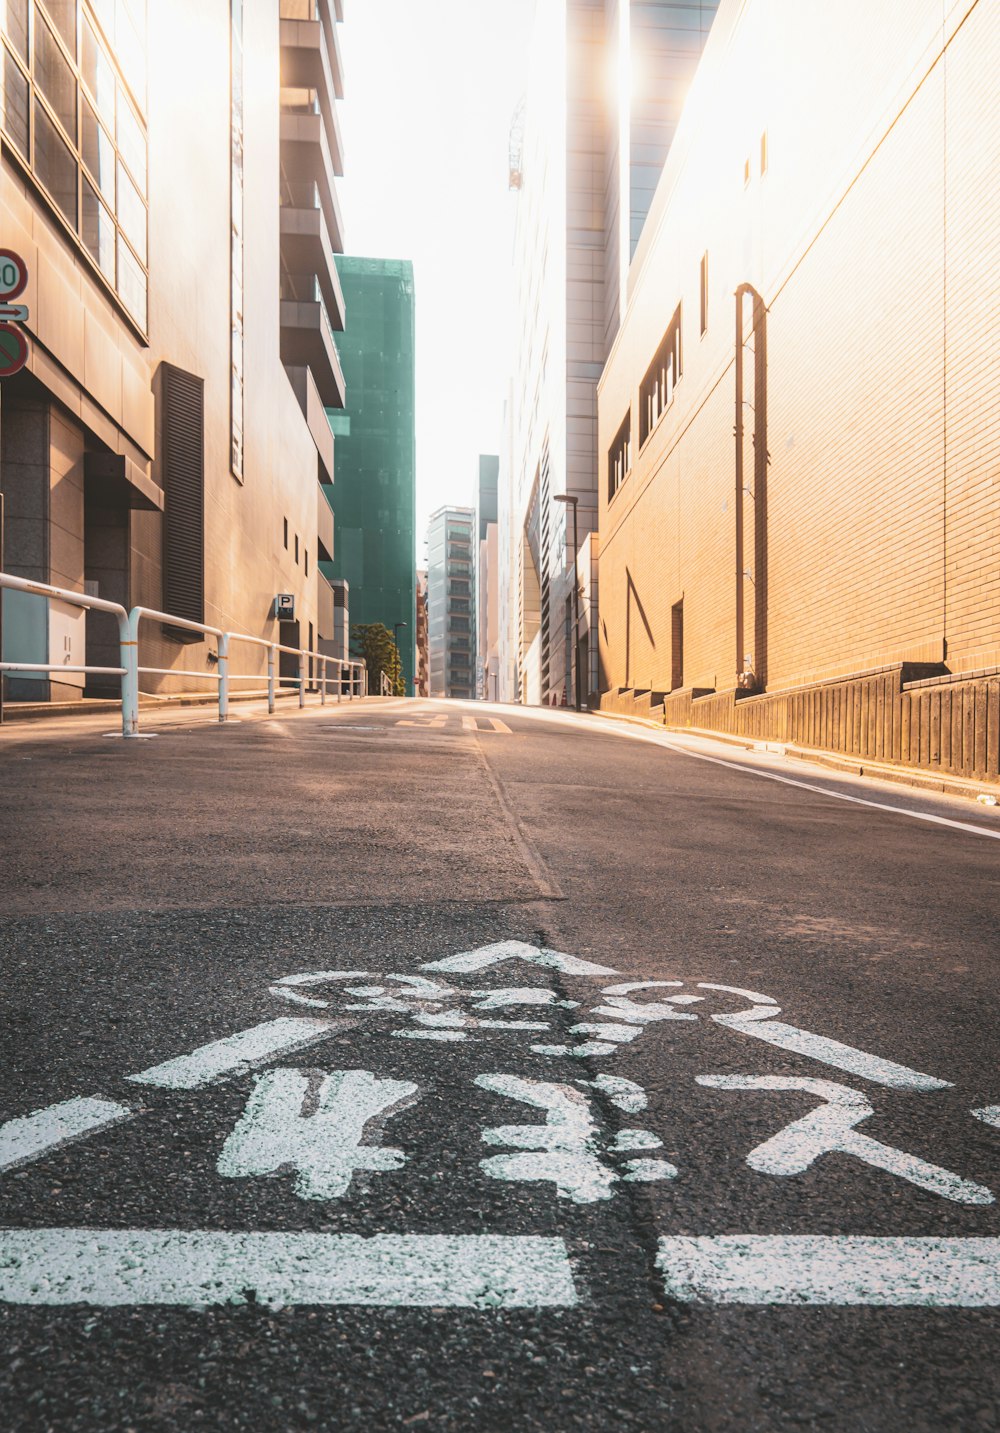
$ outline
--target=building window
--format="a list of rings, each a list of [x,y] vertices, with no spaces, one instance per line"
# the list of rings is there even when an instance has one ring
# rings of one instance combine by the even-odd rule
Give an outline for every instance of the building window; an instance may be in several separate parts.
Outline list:
[[[307,548],[304,553],[304,575],[308,578],[309,570],[309,554]]]
[[[640,447],[644,444],[660,418],[672,401],[675,387],[682,374],[681,319],[681,305],[678,305],[654,358],[642,382],[640,389]]]
[[[749,186],[751,175],[751,161],[749,157],[745,160],[744,171],[744,185],[745,187]]]
[[[283,541],[285,550],[288,550],[289,544],[289,530],[287,518],[283,518]]]
[[[244,119],[243,0],[231,0],[231,330],[231,472],[241,484],[244,478]]]
[[[768,164],[768,138],[766,130],[761,134],[760,141],[760,171],[762,176],[767,172]]]
[[[631,469],[631,413],[629,409],[608,452],[608,495],[609,501],[615,496]]]
[[[294,556],[295,564],[298,565],[300,557],[300,544],[299,537],[296,533],[294,541]]]
[[[162,365],[164,532],[164,609],[174,616],[201,623],[204,619],[204,380],[170,364]],[[202,641],[201,634],[184,629],[168,628],[170,635],[183,642]]]
[[[147,327],[147,140],[143,111],[145,104],[145,0],[55,0],[44,5],[26,0],[0,0],[0,129],[11,153],[18,155],[83,252],[143,333]]]
[[[671,613],[671,690],[678,690],[684,686],[683,631],[683,598],[672,606]]]
[[[701,258],[700,269],[700,331],[703,336],[707,332],[708,322],[708,252],[706,251]]]

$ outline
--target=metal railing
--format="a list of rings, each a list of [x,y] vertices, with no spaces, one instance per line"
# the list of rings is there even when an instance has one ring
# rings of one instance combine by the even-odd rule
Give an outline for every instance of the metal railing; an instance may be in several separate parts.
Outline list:
[[[0,573],[0,589],[19,591],[114,615],[118,622],[121,665],[117,667],[0,661],[0,672],[71,673],[121,677],[122,730],[125,738],[139,735],[139,675],[166,675],[213,681],[218,683],[218,721],[228,720],[231,682],[260,681],[261,674],[230,672],[230,647],[237,642],[267,649],[267,700],[269,713],[274,713],[277,684],[298,687],[298,707],[305,707],[308,688],[318,692],[324,705],[331,690],[337,701],[367,696],[367,669],[364,660],[345,660],[312,650],[291,647],[269,639],[198,623],[139,605],[127,612],[123,606],[100,598]],[[142,620],[155,621],[217,638],[217,671],[200,671],[139,665],[139,630]],[[280,653],[297,658],[297,676],[282,676],[277,670]],[[330,667],[337,669],[331,680]]]

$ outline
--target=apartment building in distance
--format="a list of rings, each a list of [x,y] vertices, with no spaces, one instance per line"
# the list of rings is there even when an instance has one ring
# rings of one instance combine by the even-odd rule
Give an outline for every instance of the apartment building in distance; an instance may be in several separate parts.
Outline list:
[[[1000,105],[1000,8],[983,0],[846,0],[835,8],[788,5],[777,28],[767,0],[724,0],[630,269],[627,312],[601,381],[599,402],[601,653],[605,708],[654,713],[668,724],[713,729],[993,780],[1000,763],[1000,424],[998,420],[997,275],[1000,271]]]
[[[499,459],[498,455],[480,455],[479,462],[477,509],[478,546],[476,564],[476,608],[477,630],[476,663],[476,694],[479,699],[497,701],[499,696],[499,592],[498,503]]]
[[[337,260],[348,312],[347,322],[337,340],[349,393],[345,408],[329,412],[337,453],[337,482],[327,491],[336,530],[336,552],[332,561],[322,567],[331,580],[348,583],[351,625],[380,623],[397,635],[406,691],[414,695],[416,674],[415,395],[415,315],[413,274],[411,262],[340,255]]]
[[[476,514],[473,508],[444,506],[432,513],[428,528],[427,594],[429,691],[431,697],[473,698],[476,694],[475,675],[475,628],[474,577]]]
[[[595,595],[588,590],[581,605],[581,631],[573,638],[573,575],[581,556],[572,552],[572,514],[556,497],[575,496],[581,551],[597,524],[597,384],[617,329],[628,267],[717,6],[717,0],[539,0],[526,101],[512,129],[510,183],[516,194],[514,363],[500,499],[500,562],[505,593],[500,681],[502,698],[532,703],[573,702],[575,640],[584,640],[583,615],[595,611]]]
[[[332,552],[332,523],[320,486],[333,478],[333,442],[323,408],[343,405],[344,383],[331,332],[345,316],[332,252],[343,245],[336,177],[341,173],[339,0],[281,0],[274,6],[245,6],[238,0],[177,0],[147,7],[144,0],[8,0],[0,9],[0,243],[28,261],[28,368],[3,383],[0,484],[5,500],[5,568],[16,575],[295,645],[314,644],[332,621],[332,596],[318,563]],[[11,661],[118,666],[113,618],[10,592],[4,603],[4,657]],[[142,675],[144,688],[165,691],[197,685],[180,671],[213,673],[214,644],[173,626],[144,626],[140,663],[167,671]],[[3,681],[10,700],[66,699],[82,694],[83,674],[12,674]],[[279,630],[273,611],[279,592],[295,596],[296,622]],[[259,648],[239,652],[244,672],[264,657]]]
[[[429,696],[428,620],[427,601],[427,573],[425,569],[418,569],[416,585],[416,651],[417,673],[415,688],[415,696],[425,697]]]

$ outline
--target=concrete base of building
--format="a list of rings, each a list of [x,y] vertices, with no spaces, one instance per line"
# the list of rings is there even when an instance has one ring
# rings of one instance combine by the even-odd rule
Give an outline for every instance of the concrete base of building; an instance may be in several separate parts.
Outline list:
[[[751,695],[732,690],[719,693],[687,688],[664,695],[620,689],[601,695],[601,712],[641,718],[669,729],[736,741],[739,745],[775,747],[789,755],[800,755],[855,773],[904,780],[933,789],[974,796],[986,785],[1000,782],[1000,667],[953,675],[937,667],[899,664],[787,690]]]

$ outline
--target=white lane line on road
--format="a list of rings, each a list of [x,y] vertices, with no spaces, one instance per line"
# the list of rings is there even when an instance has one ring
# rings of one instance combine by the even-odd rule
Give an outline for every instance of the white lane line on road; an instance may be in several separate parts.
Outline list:
[[[123,1105],[103,1099],[80,1097],[55,1104],[23,1117],[12,1119],[0,1126],[0,1171],[16,1168],[30,1162],[59,1147],[132,1117],[133,1111]]]
[[[335,1025],[327,1019],[282,1017],[256,1026],[200,1047],[189,1054],[172,1059],[126,1078],[132,1082],[170,1089],[195,1089],[229,1075],[243,1072],[266,1059],[299,1050],[326,1038]]]
[[[927,822],[965,831],[969,833],[1000,840],[1000,829],[983,828],[977,825],[864,798],[853,796],[824,787],[762,770],[756,767],[692,751],[687,748],[659,738],[653,733],[639,735],[633,739],[648,740],[676,754],[728,768],[740,772],[802,789],[835,799]]]
[[[1000,1239],[993,1237],[950,1238],[823,1236],[752,1236],[672,1237],[660,1238],[657,1262],[667,1296],[687,1303],[765,1305],[860,1305],[910,1307],[994,1307],[1000,1305]]]
[[[740,1014],[716,1014],[711,1019],[725,1027],[891,1088],[932,1091],[951,1087],[951,1083],[867,1053],[832,1039],[801,1030],[779,1021],[752,1019]]]
[[[996,1128],[1000,1128],[1000,1106],[990,1106],[972,1110],[973,1116],[983,1122]]]
[[[578,1302],[570,1263],[563,1239],[525,1236],[380,1235],[372,1237],[345,1234],[48,1228],[0,1231],[0,1302],[35,1305],[163,1305],[202,1306],[255,1301],[265,1305],[359,1305],[497,1308],[571,1306]]]

